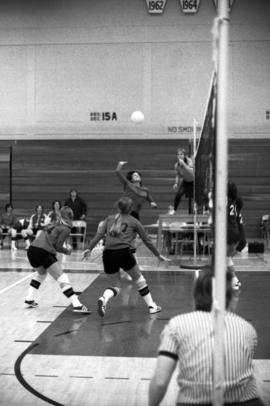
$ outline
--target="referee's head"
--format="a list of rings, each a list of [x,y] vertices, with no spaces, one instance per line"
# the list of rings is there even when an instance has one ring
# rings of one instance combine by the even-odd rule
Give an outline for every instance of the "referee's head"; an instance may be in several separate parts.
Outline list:
[[[207,266],[200,271],[195,281],[193,294],[195,303],[195,309],[198,310],[211,312],[213,300],[212,294],[213,288],[212,290],[214,276],[214,272],[211,266]],[[228,308],[234,296],[234,293],[232,283],[233,273],[229,270],[227,270],[226,275],[226,308]]]

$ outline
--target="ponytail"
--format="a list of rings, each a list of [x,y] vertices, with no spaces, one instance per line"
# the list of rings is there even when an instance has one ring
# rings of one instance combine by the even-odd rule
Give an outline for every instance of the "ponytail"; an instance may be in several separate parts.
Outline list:
[[[109,231],[109,234],[114,237],[116,237],[120,235],[121,231],[122,221],[122,217],[120,213],[119,213],[115,215],[114,221]]]
[[[118,236],[121,234],[122,228],[122,215],[128,214],[132,211],[133,202],[131,198],[125,196],[121,198],[120,198],[117,203],[118,207],[120,213],[116,214],[114,218],[114,221],[109,231],[110,235],[114,237]]]

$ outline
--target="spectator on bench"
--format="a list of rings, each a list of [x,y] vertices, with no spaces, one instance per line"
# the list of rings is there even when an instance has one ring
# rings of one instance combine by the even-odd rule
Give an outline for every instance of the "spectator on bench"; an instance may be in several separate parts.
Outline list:
[[[52,203],[52,209],[48,214],[47,219],[48,223],[55,223],[59,218],[61,215],[60,209],[62,208],[60,200],[54,200]]]
[[[17,233],[16,228],[15,228],[18,221],[16,216],[13,213],[13,208],[12,204],[9,203],[5,205],[5,212],[1,215],[0,222],[0,230],[1,246],[3,246],[3,239],[6,233],[7,234],[11,237],[11,249],[13,250],[17,250],[16,245],[16,237]]]
[[[75,188],[70,190],[70,194],[68,199],[65,201],[64,205],[69,207],[72,209],[74,216],[73,220],[75,221],[86,220],[87,210],[87,206],[84,200],[78,195],[78,191]],[[76,248],[78,242],[76,237],[72,237],[72,244],[73,248]],[[80,232],[82,231],[80,228],[72,227],[71,232],[72,233]],[[81,240],[82,242],[82,237]]]

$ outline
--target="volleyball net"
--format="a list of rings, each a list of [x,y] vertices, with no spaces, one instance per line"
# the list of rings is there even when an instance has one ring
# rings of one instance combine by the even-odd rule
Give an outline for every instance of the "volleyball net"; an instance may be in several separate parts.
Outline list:
[[[216,132],[216,100],[217,86],[216,73],[213,73],[210,85],[210,89],[202,129],[200,135],[195,158],[195,201],[198,207],[205,206],[209,208],[209,201],[211,194],[213,197],[215,166],[215,154]]]

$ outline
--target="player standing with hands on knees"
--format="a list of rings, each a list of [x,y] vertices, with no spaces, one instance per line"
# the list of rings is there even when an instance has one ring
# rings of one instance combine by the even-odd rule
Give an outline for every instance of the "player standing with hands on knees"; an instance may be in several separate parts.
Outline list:
[[[64,206],[60,211],[59,215],[55,222],[46,226],[35,239],[30,246],[27,252],[28,259],[35,272],[29,286],[25,302],[28,307],[35,308],[39,304],[35,301],[38,290],[40,286],[45,279],[48,273],[57,281],[63,293],[70,301],[73,306],[73,312],[80,313],[89,314],[90,312],[79,300],[72,287],[67,274],[63,273],[61,265],[56,256],[57,253],[62,253],[66,255],[71,255],[72,247],[65,248],[64,244],[67,240],[71,231],[73,216],[73,212],[70,207]]]
[[[105,244],[103,254],[103,259],[104,271],[110,278],[109,286],[105,290],[103,294],[98,300],[98,312],[101,317],[105,315],[107,303],[113,297],[119,295],[121,288],[121,284],[119,272],[120,268],[129,274],[137,287],[139,293],[147,305],[149,313],[152,314],[160,312],[163,309],[154,302],[146,281],[139,268],[135,258],[132,252],[132,242],[138,233],[144,243],[160,261],[169,261],[166,257],[162,256],[153,244],[146,233],[140,221],[135,218],[130,214],[134,204],[130,198],[124,196],[118,200],[118,213],[107,217],[98,229],[96,234],[90,242],[89,247],[83,254],[83,259],[87,258],[91,253],[91,251],[102,238],[106,235]]]
[[[140,216],[139,215],[143,205],[147,201],[152,208],[157,208],[157,204],[156,204],[151,196],[147,187],[143,186],[142,181],[142,177],[139,171],[129,171],[125,177],[121,170],[123,166],[127,164],[127,161],[119,161],[116,170],[116,174],[118,177],[124,188],[124,196],[127,196],[131,198],[133,202],[133,206],[132,210],[130,214],[139,220]]]

